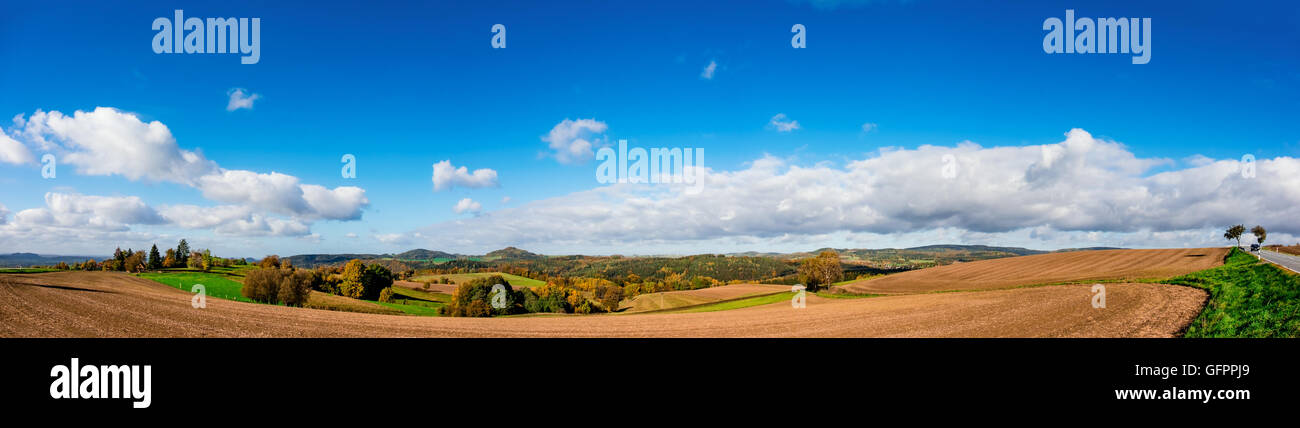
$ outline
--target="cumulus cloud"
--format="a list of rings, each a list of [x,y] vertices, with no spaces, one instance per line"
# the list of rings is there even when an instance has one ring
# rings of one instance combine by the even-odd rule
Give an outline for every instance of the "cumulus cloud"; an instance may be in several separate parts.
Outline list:
[[[578,243],[616,247],[637,242],[701,241],[742,237],[768,240],[840,233],[889,235],[937,230],[961,230],[965,238],[1033,232],[1044,239],[1054,233],[1069,234],[1074,240],[1109,239],[1095,246],[1120,241],[1143,247],[1142,241],[1118,238],[1137,234],[1165,240],[1202,236],[1194,245],[1218,244],[1212,229],[1231,223],[1265,224],[1276,234],[1300,235],[1300,217],[1293,216],[1293,207],[1300,205],[1300,160],[1288,156],[1256,161],[1256,178],[1243,177],[1238,160],[1220,160],[1200,166],[1149,174],[1154,167],[1172,163],[1166,159],[1138,158],[1120,143],[1100,139],[1075,128],[1060,143],[1017,147],[983,147],[967,141],[950,147],[925,145],[914,149],[887,149],[841,167],[792,165],[781,159],[763,156],[741,171],[701,170],[702,191],[691,193],[682,185],[615,184],[431,226],[419,232],[461,245]]]
[[[87,236],[104,236],[108,232],[130,232],[133,225],[173,226],[190,229],[212,229],[216,234],[243,236],[303,236],[309,234],[309,225],[297,219],[273,217],[259,213],[247,206],[231,205],[204,207],[193,205],[171,205],[155,209],[136,196],[102,196],[55,192],[45,193],[45,206],[23,210],[17,213],[13,222],[0,222],[0,242],[8,237],[49,235],[60,236],[83,233]]]
[[[482,207],[480,203],[469,198],[463,198],[453,207],[453,211],[458,214],[466,213],[467,212],[476,214],[480,212]]]
[[[283,236],[304,237],[311,236],[309,226],[297,220],[277,218],[259,214],[255,214],[247,218],[238,220],[223,224],[215,228],[214,232],[219,234],[243,236]]]
[[[344,186],[331,189],[318,185],[301,183],[297,177],[276,172],[266,173],[222,168],[199,152],[181,149],[167,126],[158,121],[144,122],[137,115],[106,107],[99,107],[89,112],[77,111],[69,116],[57,111],[46,112],[39,109],[28,118],[16,115],[10,135],[28,145],[57,153],[61,162],[73,165],[78,173],[88,175],[118,175],[133,180],[172,182],[196,188],[207,199],[223,204],[217,207],[203,208],[199,218],[182,218],[186,208],[170,207],[167,215],[156,216],[148,221],[116,221],[111,217],[63,208],[84,206],[91,203],[108,203],[96,196],[76,197],[47,195],[47,207],[24,211],[23,220],[28,224],[57,224],[69,226],[72,219],[85,220],[90,227],[110,226],[119,229],[129,224],[159,224],[166,217],[166,223],[189,228],[213,228],[217,233],[285,236],[306,234],[311,222],[318,220],[357,220],[369,202],[363,188]],[[148,208],[139,198],[130,197],[139,205]],[[289,218],[275,218],[271,214],[283,215]],[[84,202],[78,206],[69,201]]]
[[[297,177],[273,172],[268,174],[242,170],[223,170],[221,172],[201,177],[198,186],[206,198],[225,203],[247,205],[263,211],[295,216],[306,219],[353,220],[361,218],[361,209],[369,203],[364,190],[357,187],[345,186],[329,189],[318,185],[302,184]]]
[[[74,165],[79,173],[87,175],[120,175],[134,180],[168,181],[191,185],[198,177],[216,171],[216,164],[206,159],[199,153],[180,149],[168,128],[159,121],[143,122],[136,115],[105,107],[99,107],[90,112],[78,111],[69,116],[57,111],[45,112],[39,109],[28,119],[16,118],[15,122],[23,121],[24,125],[21,135],[27,137],[35,145],[58,150],[60,163]]]
[[[769,126],[779,132],[790,132],[801,128],[797,120],[791,120],[783,113],[779,113],[772,117],[769,122]]]
[[[252,209],[246,206],[226,205],[211,207],[203,207],[195,205],[172,205],[159,208],[160,214],[172,224],[189,229],[206,229],[213,228],[237,221],[249,219],[252,214]]]
[[[443,160],[433,165],[432,181],[434,186],[434,191],[448,190],[457,186],[469,188],[475,188],[494,187],[498,185],[497,172],[492,169],[483,168],[474,170],[471,174],[466,166],[454,167],[449,160]]]
[[[369,205],[369,201],[365,194],[364,189],[353,186],[342,186],[331,189],[318,185],[310,184],[301,185],[304,200],[310,210],[303,217],[311,219],[346,220],[359,220],[362,216],[362,208]]]
[[[260,94],[246,92],[246,90],[241,88],[234,88],[228,91],[229,101],[226,110],[232,112],[239,109],[252,109],[255,101],[261,97]]]
[[[32,163],[36,160],[28,148],[0,131],[0,162],[18,165]]]
[[[588,161],[593,158],[595,145],[604,143],[606,139],[603,135],[608,128],[606,123],[592,119],[582,119],[574,120],[566,119],[553,127],[547,135],[541,139],[548,143],[557,161],[566,164],[576,164]]]
[[[87,228],[105,231],[126,231],[129,224],[160,224],[165,222],[164,218],[136,196],[120,197],[92,196],[65,193],[49,192],[44,195],[45,207],[22,210],[15,215],[15,226],[41,226],[75,228]]]
[[[702,70],[700,75],[701,79],[710,80],[713,78],[716,71],[717,65],[716,60],[711,60]]]

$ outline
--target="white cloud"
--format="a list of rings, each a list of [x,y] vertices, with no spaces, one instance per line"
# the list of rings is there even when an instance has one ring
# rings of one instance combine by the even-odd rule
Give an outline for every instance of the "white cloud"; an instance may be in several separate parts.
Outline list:
[[[239,109],[252,109],[255,101],[261,97],[260,94],[253,93],[249,93],[245,90],[241,88],[234,88],[228,91],[229,99],[226,110],[232,112]]]
[[[547,136],[542,137],[542,140],[549,143],[549,148],[553,150],[553,155],[560,163],[569,164],[577,164],[590,160],[594,155],[593,146],[604,143],[605,139],[603,135],[608,128],[606,123],[592,119],[582,119],[574,120],[566,119],[553,127]]]
[[[1194,155],[1190,156],[1183,159],[1183,162],[1189,165],[1194,166],[1202,166],[1212,164],[1215,160],[1206,156],[1199,154]]]
[[[511,202],[511,198],[510,196],[506,196],[501,199],[501,204],[506,205],[504,204],[508,204]]]
[[[306,217],[333,220],[359,220],[362,216],[362,208],[370,204],[363,188],[351,186],[342,186],[330,189],[317,185],[305,184],[301,186],[304,198],[310,210]]]
[[[192,205],[174,205],[160,208],[162,215],[170,224],[190,229],[212,229],[216,234],[240,236],[280,236],[301,237],[310,234],[310,226],[300,220],[289,218],[277,218],[258,213],[248,206],[225,205],[210,207],[203,207]]]
[[[301,183],[297,177],[276,172],[266,173],[221,168],[198,152],[181,149],[168,128],[159,121],[145,122],[134,114],[100,106],[91,112],[77,111],[70,116],[57,111],[46,112],[38,110],[29,117],[16,116],[11,134],[29,145],[56,152],[60,162],[76,166],[78,173],[89,175],[119,175],[134,181],[139,180],[173,182],[198,189],[204,197],[225,205],[210,208],[190,207],[166,207],[168,214],[151,221],[109,221],[112,217],[62,210],[47,197],[47,207],[24,211],[23,218],[29,222],[45,222],[71,227],[70,220],[85,220],[89,227],[110,226],[123,229],[127,224],[158,224],[164,216],[170,224],[188,228],[213,228],[217,233],[289,236],[305,235],[312,220],[357,220],[369,202],[362,188],[345,186],[330,189],[318,185]],[[76,200],[103,202],[88,196]],[[148,208],[139,198],[132,197],[141,206]],[[285,215],[287,219],[273,217],[269,214]],[[52,201],[64,204],[61,196]]]
[[[206,229],[213,228],[236,221],[249,219],[252,213],[252,209],[246,206],[226,205],[211,207],[204,207],[193,205],[172,205],[159,208],[161,215],[171,223],[180,227],[191,229]]]
[[[466,213],[467,212],[477,214],[480,212],[482,207],[480,203],[469,198],[463,198],[453,207],[453,211],[458,214]]]
[[[454,167],[449,160],[443,160],[433,165],[432,181],[434,186],[434,191],[448,190],[458,186],[469,188],[475,188],[494,187],[498,185],[497,171],[485,168],[475,170],[471,174],[466,166]]]
[[[274,172],[267,174],[243,170],[223,170],[219,173],[204,176],[199,179],[198,186],[206,198],[229,204],[247,205],[262,211],[294,216],[304,219],[355,220],[361,218],[361,209],[369,204],[363,189],[357,187],[343,186],[331,189],[311,184],[301,184],[297,177]]]
[[[1154,166],[1169,165],[1170,160],[1139,158],[1117,142],[1102,140],[1076,128],[1060,143],[1035,146],[986,148],[967,141],[951,147],[925,145],[914,149],[888,149],[838,168],[822,164],[804,168],[773,157],[760,158],[741,171],[703,171],[701,191],[692,194],[683,186],[616,184],[430,226],[423,233],[449,245],[483,246],[535,244],[617,248],[636,243],[711,242],[722,239],[776,240],[843,233],[893,235],[940,230],[960,231],[959,239],[996,241],[999,236],[1043,242],[1055,233],[1054,242],[1092,242],[1096,245],[1146,246],[1173,241],[1216,246],[1220,238],[1212,231],[1226,224],[1262,224],[1279,236],[1300,236],[1300,218],[1293,213],[1300,200],[1300,158],[1282,157],[1256,161],[1256,178],[1243,178],[1238,160],[1221,160],[1201,166],[1149,175]],[[945,159],[955,160],[956,177],[945,178]]]
[[[709,80],[713,79],[715,72],[716,72],[717,64],[715,60],[711,60],[702,70],[700,76],[702,79]]]
[[[875,123],[865,123],[861,125],[861,129],[863,133],[868,133],[873,131],[877,129],[879,126]]]
[[[69,228],[86,228],[104,231],[125,231],[128,225],[137,224],[161,224],[165,222],[163,217],[137,197],[132,196],[126,197],[91,196],[65,193],[47,192],[44,197],[46,207],[28,209],[18,212],[15,217],[15,226],[39,226]]]
[[[0,225],[3,225],[7,223],[7,219],[9,214],[11,213],[4,204],[0,204]]]
[[[35,162],[35,158],[28,148],[0,131],[0,162],[14,164],[18,165],[31,163]]]
[[[213,230],[219,234],[243,236],[286,236],[299,237],[310,236],[309,226],[297,220],[276,218],[254,213],[250,218],[236,220],[217,227]]]
[[[385,244],[392,245],[406,244],[410,242],[410,239],[407,235],[399,233],[390,233],[388,234],[376,234],[372,236],[378,241]]]
[[[288,215],[295,214],[303,214],[309,211],[308,205],[303,196],[302,186],[297,177],[273,172],[268,174],[242,170],[223,170],[218,173],[204,176],[200,178],[198,187],[205,198],[229,204],[246,204],[260,209]]]
[[[779,113],[772,117],[769,122],[769,126],[775,129],[779,132],[790,132],[801,128],[797,120],[789,120],[784,113]]]
[[[71,117],[57,111],[45,112],[38,110],[25,123],[23,135],[35,140],[36,145],[44,144],[60,151],[59,162],[77,166],[79,173],[87,175],[119,175],[135,180],[168,181],[192,185],[198,177],[216,171],[216,164],[206,159],[199,153],[180,149],[166,125],[156,121],[145,123],[135,115],[110,108],[99,107],[90,112],[76,111]],[[61,146],[54,142],[63,142]]]

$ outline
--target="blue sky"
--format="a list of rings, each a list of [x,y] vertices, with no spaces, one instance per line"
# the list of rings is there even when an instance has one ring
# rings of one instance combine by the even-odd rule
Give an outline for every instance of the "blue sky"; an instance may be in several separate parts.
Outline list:
[[[398,251],[418,247],[473,253],[511,245],[552,253],[674,253],[920,245],[951,242],[1019,245],[1040,248],[1098,245],[1167,246],[1219,244],[1211,231],[1224,221],[1269,223],[1283,240],[1300,234],[1293,204],[1300,199],[1293,159],[1300,150],[1300,59],[1300,8],[1283,2],[949,2],[916,0],[851,2],[368,2],[361,4],[317,2],[132,2],[127,4],[7,5],[0,28],[0,116],[90,112],[101,106],[166,126],[179,150],[196,151],[222,169],[291,175],[304,184],[363,189],[360,216],[304,214],[208,195],[193,184],[115,172],[88,174],[84,165],[60,163],[57,178],[42,178],[39,162],[0,162],[1,245],[7,250],[97,255],[99,245],[171,244],[180,237],[231,255]],[[590,136],[598,146],[626,138],[633,147],[705,147],[707,168],[720,175],[760,170],[766,160],[780,163],[772,178],[791,181],[781,191],[800,194],[797,170],[827,173],[808,178],[815,185],[853,177],[854,161],[884,158],[883,148],[912,163],[929,146],[948,148],[986,166],[1005,162],[1026,178],[1034,157],[1002,158],[998,148],[1075,147],[1088,166],[1117,174],[1109,179],[1086,169],[1066,171],[1054,194],[1092,187],[1149,192],[1087,206],[1027,215],[1016,226],[983,220],[991,206],[1046,204],[1021,188],[1001,189],[960,204],[923,191],[894,195],[883,189],[837,185],[834,190],[874,194],[851,202],[791,197],[792,204],[738,205],[742,213],[729,215],[718,199],[690,199],[705,212],[692,213],[671,190],[609,188],[592,178],[597,161],[560,162],[543,138],[565,119],[593,119],[607,128]],[[262,53],[258,64],[242,65],[236,55],[157,55],[150,49],[153,18],[171,16],[178,8],[188,17],[260,17]],[[1133,65],[1126,54],[1050,55],[1042,51],[1044,18],[1063,17],[1067,8],[1082,17],[1149,17],[1154,25],[1150,64]],[[91,208],[65,214],[49,204],[50,194],[136,198],[156,213],[172,206],[250,205],[246,214],[297,222],[307,228],[275,233],[194,227]],[[491,169],[497,178],[486,186],[434,190],[431,165],[444,160],[469,170]],[[1280,178],[1272,187],[1227,185],[1226,174],[1247,153],[1259,159],[1260,175]],[[1261,213],[1235,217],[1223,206],[1201,206],[1218,191]],[[37,159],[47,151],[20,135],[23,127],[4,119],[0,127]],[[1126,212],[1204,212],[1200,217],[1165,221],[1132,217]],[[237,87],[257,96],[252,107],[228,111],[229,93]],[[622,217],[566,221],[557,205]],[[779,206],[835,214],[823,219],[767,215]],[[807,49],[792,49],[790,27],[797,23],[807,27]],[[492,49],[490,26],[507,25],[507,49]],[[356,179],[339,176],[343,153],[358,157]],[[97,135],[69,137],[53,150],[75,151]],[[1067,144],[1071,129],[1085,130],[1091,143]],[[800,125],[786,132],[771,125],[777,114]],[[705,218],[744,219],[744,225],[704,224]],[[481,208],[457,213],[452,208],[468,197]],[[657,211],[632,209],[641,197],[656,202]],[[651,214],[676,218],[665,224],[638,216]],[[663,232],[674,224],[694,225],[685,231]],[[962,152],[963,140],[984,150]],[[1176,173],[1176,183],[1151,177]]]

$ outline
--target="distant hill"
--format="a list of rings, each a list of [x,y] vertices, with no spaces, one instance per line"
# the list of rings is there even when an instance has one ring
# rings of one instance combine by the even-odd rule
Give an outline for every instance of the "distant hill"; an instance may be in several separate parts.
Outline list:
[[[369,260],[387,257],[387,255],[369,254],[304,254],[286,257],[295,267],[311,268],[323,265],[341,264],[353,259]]]
[[[485,261],[506,260],[533,260],[546,258],[544,256],[514,247],[507,247],[502,249],[493,251],[486,254],[483,258]]]
[[[78,263],[83,262],[89,259],[101,260],[108,257],[104,256],[72,256],[50,255],[41,255],[33,253],[13,253],[9,254],[0,254],[0,267],[23,267],[37,265],[53,265],[60,262],[73,263]]]
[[[907,248],[907,250],[920,251],[946,251],[997,252],[1004,252],[1019,255],[1028,255],[1048,253],[1048,251],[1036,250],[1017,247],[1001,247],[981,245],[963,245],[942,244],[938,245],[930,245],[917,247]]]
[[[1051,251],[1036,250],[1017,247],[1002,247],[979,245],[938,244],[899,249],[893,248],[869,249],[839,249],[827,247],[805,252],[783,253],[770,253],[749,252],[728,254],[734,256],[759,256],[774,257],[786,259],[796,259],[814,256],[823,251],[832,250],[840,254],[842,258],[851,258],[855,256],[867,256],[887,254],[931,254],[954,253],[977,254],[1024,255],[1043,254]]]
[[[424,249],[414,249],[391,256],[395,259],[404,260],[421,260],[444,259],[452,259],[464,257],[458,254],[454,254],[441,251],[437,251]]]
[[[846,271],[868,271],[878,270],[891,271],[917,269],[955,263],[1009,257],[1049,253],[1050,251],[1035,250],[1017,247],[1002,247],[979,245],[938,244],[898,249],[894,248],[872,249],[843,249],[823,248],[806,252],[784,253],[764,253],[752,252],[729,254],[733,256],[768,257],[789,261],[812,257],[823,251],[834,250],[839,254]]]
[[[1084,251],[1107,250],[1125,249],[1121,247],[1085,247],[1083,248],[1071,248],[1055,250],[1054,252],[1063,252]]]

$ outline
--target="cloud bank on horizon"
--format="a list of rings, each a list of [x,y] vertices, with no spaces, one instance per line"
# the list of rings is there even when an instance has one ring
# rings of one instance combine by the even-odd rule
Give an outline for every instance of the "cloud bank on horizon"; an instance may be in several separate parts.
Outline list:
[[[1171,159],[1140,159],[1118,142],[1095,138],[1083,129],[1072,129],[1060,143],[1017,147],[983,147],[967,140],[951,147],[927,145],[912,149],[889,148],[839,168],[826,165],[802,166],[769,155],[758,159],[741,171],[703,171],[703,192],[693,194],[680,187],[617,183],[458,220],[441,223],[404,234],[386,234],[383,239],[388,244],[488,249],[517,244],[575,252],[587,247],[615,251],[630,244],[674,251],[715,241],[770,247],[786,241],[813,246],[825,239],[866,243],[891,235],[982,242],[1037,242],[1050,247],[1117,245],[1143,247],[1223,244],[1214,231],[1247,218],[1270,226],[1274,242],[1294,240],[1300,233],[1300,219],[1291,210],[1300,203],[1300,161],[1287,156],[1260,160],[1248,167],[1240,160],[1214,160],[1195,156],[1188,167],[1152,173],[1158,167],[1176,165]],[[1253,174],[1243,174],[1243,168],[1254,168]]]
[[[1270,227],[1276,243],[1300,237],[1300,218],[1291,209],[1300,204],[1300,160],[1288,156],[1257,160],[1252,177],[1243,173],[1243,161],[1194,157],[1181,169],[1170,159],[1137,157],[1119,142],[1096,138],[1084,129],[1072,129],[1060,143],[1011,147],[985,147],[967,140],[951,146],[924,145],[913,149],[887,148],[839,167],[823,163],[806,166],[767,154],[732,172],[701,167],[702,192],[687,192],[684,185],[611,184],[487,212],[472,198],[463,198],[452,208],[456,214],[473,213],[474,217],[437,223],[405,233],[376,234],[374,238],[385,244],[479,251],[513,245],[546,250],[598,253],[618,252],[629,246],[676,251],[702,247],[780,247],[783,243],[819,247],[818,241],[877,243],[884,237],[990,242],[1037,242],[1050,247],[1105,245],[1150,246],[1219,245],[1213,230],[1248,218]],[[158,238],[137,227],[162,225],[237,237],[312,237],[311,223],[323,220],[359,221],[369,203],[364,189],[352,186],[328,187],[305,183],[290,174],[223,169],[196,150],[182,149],[163,123],[102,106],[88,112],[35,111],[30,117],[16,116],[6,135],[5,163],[35,165],[31,150],[51,151],[82,175],[118,175],[134,181],[169,182],[192,188],[211,204],[150,204],[138,196],[47,192],[41,207],[0,208],[0,241],[11,249],[46,240],[103,241],[104,245]],[[587,133],[607,130],[603,121],[565,119],[544,140],[570,163],[591,157]],[[434,190],[499,186],[496,170],[455,167],[448,159],[434,165]]]
[[[136,196],[84,195],[73,192],[45,192],[45,206],[24,209],[13,214],[13,219],[0,218],[0,240],[20,249],[27,243],[47,241],[139,241],[150,236],[132,231],[131,225],[168,225],[188,229],[202,229],[229,236],[307,236],[312,222],[323,220],[358,220],[369,203],[363,188],[348,186],[331,188],[302,182],[297,177],[272,171],[268,173],[222,168],[199,152],[180,148],[167,126],[158,121],[144,122],[137,115],[105,106],[88,112],[78,110],[70,115],[57,111],[36,111],[29,117],[16,115],[6,137],[27,143],[21,148],[53,153],[56,164],[72,165],[78,174],[92,176],[121,176],[133,181],[174,183],[194,189],[213,205],[178,204],[151,206]],[[31,156],[4,158],[9,164],[34,164]]]

